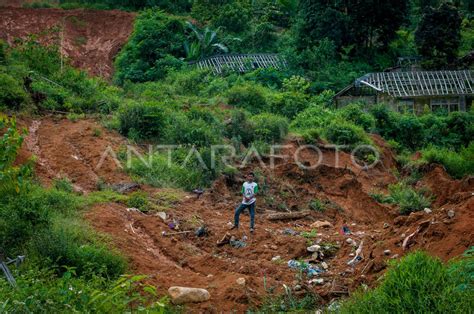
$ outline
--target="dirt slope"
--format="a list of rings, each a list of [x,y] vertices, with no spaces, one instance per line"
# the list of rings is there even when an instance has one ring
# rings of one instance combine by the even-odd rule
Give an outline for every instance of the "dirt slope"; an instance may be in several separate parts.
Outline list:
[[[321,147],[324,157],[320,165],[313,170],[302,170],[293,162],[284,158],[277,160],[275,170],[259,167],[255,160],[251,167],[258,172],[262,192],[258,199],[257,229],[254,235],[248,232],[249,215],[243,215],[241,230],[231,232],[238,240],[247,237],[245,247],[235,248],[229,245],[217,246],[217,242],[227,233],[233,214],[233,209],[240,199],[238,192],[243,177],[222,177],[198,199],[195,195],[173,190],[165,190],[142,186],[157,201],[165,195],[173,195],[177,200],[166,206],[167,216],[166,222],[156,215],[128,211],[125,205],[115,203],[98,205],[86,213],[86,217],[95,228],[110,235],[114,245],[128,257],[133,272],[150,275],[149,282],[157,286],[160,294],[166,294],[169,287],[175,285],[207,288],[211,295],[211,301],[187,306],[187,310],[195,312],[242,312],[259,304],[271,293],[282,293],[284,284],[290,287],[300,284],[302,288],[296,294],[312,291],[320,295],[321,301],[326,302],[351,292],[363,283],[373,286],[386,268],[387,261],[420,248],[446,260],[459,254],[473,244],[474,234],[472,229],[474,202],[474,180],[467,178],[459,181],[453,180],[439,167],[430,168],[419,184],[430,188],[437,197],[430,213],[421,212],[399,217],[394,207],[378,204],[367,194],[374,188],[384,191],[389,183],[396,182],[388,166],[394,165],[393,154],[383,148],[382,163],[368,171],[362,171],[351,164],[349,155],[340,152],[336,168],[336,152]],[[30,151],[38,156],[37,173],[45,183],[59,173],[72,179],[77,186],[87,192],[95,189],[94,180],[99,176],[109,183],[126,182],[131,179],[109,159],[105,168],[99,170],[95,169],[103,151],[109,146],[116,150],[127,142],[123,138],[105,130],[92,120],[80,120],[76,122],[52,117],[34,121],[23,121],[31,130],[22,154],[24,159]],[[329,268],[317,277],[325,279],[321,285],[311,285],[298,279],[298,271],[289,268],[287,263],[289,259],[310,260],[312,255],[305,249],[311,242],[328,248],[323,259],[312,261],[320,268],[323,260]],[[284,204],[290,210],[306,210],[311,199],[325,200],[329,204],[324,212],[313,211],[306,218],[290,221],[269,221],[267,215],[283,210],[279,204]],[[205,237],[197,237],[192,233],[187,235],[163,236],[162,232],[173,232],[168,223],[178,224],[180,230],[194,230],[202,224],[207,226],[210,233]],[[363,259],[353,267],[347,265],[357,247],[363,241]],[[302,151],[300,161],[307,165],[314,165],[318,159],[314,151]],[[315,236],[309,239],[299,235],[285,234],[286,228],[298,232],[315,230]],[[283,154],[293,155],[298,147],[298,140],[291,140]],[[310,225],[316,220],[327,220],[334,226],[327,228],[315,228]],[[404,238],[415,232],[406,249],[402,246]],[[341,232],[343,224],[350,229],[351,234],[347,235]],[[246,278],[245,286],[235,283],[238,278]],[[456,214],[452,217],[447,216],[450,208]],[[353,239],[358,245],[349,244],[347,238]],[[278,255],[282,260],[271,261]]]
[[[74,66],[85,70],[92,75],[110,78],[113,72],[113,59],[127,40],[132,31],[135,14],[116,10],[90,10],[32,9],[9,7],[0,7],[0,38],[5,40],[10,44],[14,43],[15,38],[25,38],[32,34],[38,35],[41,42],[51,44],[56,44],[60,46],[65,56],[69,58]]]

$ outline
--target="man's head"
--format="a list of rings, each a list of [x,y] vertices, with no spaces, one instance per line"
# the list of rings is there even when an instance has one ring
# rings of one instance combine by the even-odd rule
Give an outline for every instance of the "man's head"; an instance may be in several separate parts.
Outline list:
[[[251,172],[247,174],[246,178],[248,182],[252,182],[254,181],[254,177],[255,177],[253,172]]]

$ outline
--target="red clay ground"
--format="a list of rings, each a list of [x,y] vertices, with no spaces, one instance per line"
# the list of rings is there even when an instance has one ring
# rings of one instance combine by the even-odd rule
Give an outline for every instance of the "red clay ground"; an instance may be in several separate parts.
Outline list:
[[[86,10],[80,9],[72,10],[50,9],[31,9],[15,7],[1,7],[3,5],[18,6],[19,1],[4,1],[0,3],[0,39],[6,40],[10,44],[14,44],[15,38],[25,38],[32,34],[37,34],[40,42],[49,44],[53,43],[61,47],[64,55],[70,59],[73,66],[83,69],[91,75],[110,78],[113,72],[113,59],[126,42],[132,31],[135,14],[116,10]]]
[[[313,291],[319,294],[323,303],[347,294],[363,283],[373,286],[386,267],[386,262],[396,255],[401,256],[407,252],[421,248],[445,260],[457,256],[473,244],[474,179],[452,180],[439,165],[428,168],[424,177],[418,184],[430,188],[436,197],[431,214],[420,212],[405,216],[398,216],[395,208],[375,202],[368,194],[372,190],[385,191],[388,184],[397,181],[390,169],[396,165],[392,154],[386,146],[382,151],[382,163],[366,172],[353,166],[347,153],[339,153],[339,167],[335,167],[335,151],[323,148],[324,157],[321,165],[312,170],[302,170],[290,160],[279,159],[274,170],[258,167],[258,163],[253,163],[262,191],[258,201],[257,228],[253,236],[248,231],[248,215],[243,215],[241,230],[231,233],[237,237],[248,236],[247,247],[235,248],[228,245],[219,247],[215,244],[227,232],[234,208],[240,199],[238,193],[242,177],[222,177],[198,200],[195,195],[173,190],[163,190],[142,186],[154,200],[169,195],[179,199],[167,205],[168,220],[164,222],[157,215],[128,212],[125,205],[114,203],[95,206],[84,215],[96,229],[111,236],[112,243],[128,257],[133,272],[149,275],[151,283],[157,286],[162,295],[170,286],[177,285],[206,288],[211,293],[211,300],[200,304],[188,305],[187,309],[196,312],[242,312],[260,304],[271,290],[281,294],[284,284],[290,287],[300,284],[302,288],[296,294]],[[87,192],[95,189],[98,177],[108,183],[126,182],[131,180],[111,159],[100,169],[96,169],[103,151],[110,145],[116,151],[126,143],[125,139],[102,128],[98,123],[89,119],[72,122],[62,118],[51,117],[33,121],[22,121],[30,126],[30,133],[22,153],[23,160],[31,152],[38,156],[37,174],[46,184],[59,174],[71,179],[79,190]],[[318,228],[311,242],[320,241],[321,245],[338,245],[333,257],[328,253],[324,259],[329,268],[317,278],[324,278],[324,284],[313,286],[298,280],[296,271],[288,268],[287,261],[291,259],[309,259],[311,254],[305,251],[309,241],[302,236],[282,234],[285,227],[298,231],[310,231],[315,220],[327,220],[335,226],[328,228]],[[328,208],[323,212],[312,211],[311,216],[292,221],[271,221],[266,218],[269,213],[285,210],[307,210],[309,201],[315,198],[328,201]],[[194,229],[204,223],[210,231],[210,236],[198,238],[193,235],[163,236],[162,231],[171,232],[168,223],[174,221],[179,222],[180,230]],[[345,241],[350,237],[358,243],[364,239],[363,260],[353,268],[347,265],[355,248]],[[300,160],[307,165],[315,164],[318,157],[314,151],[302,151]],[[282,154],[293,154],[298,146],[298,140],[290,140]],[[412,237],[408,250],[402,249],[402,240],[416,230],[420,231]],[[351,229],[352,235],[343,235],[339,232],[344,223]],[[246,278],[245,287],[235,283],[238,278]],[[454,210],[456,216],[449,218],[447,214],[448,209]],[[271,262],[274,256],[281,256],[281,262]],[[376,137],[378,145],[384,147],[383,141]],[[388,248],[391,254],[383,255]]]

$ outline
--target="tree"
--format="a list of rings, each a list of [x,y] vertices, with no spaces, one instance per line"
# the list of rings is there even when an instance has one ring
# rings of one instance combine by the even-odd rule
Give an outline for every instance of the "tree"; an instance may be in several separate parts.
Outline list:
[[[206,26],[203,30],[198,29],[196,26],[189,22],[186,22],[187,27],[191,32],[191,36],[194,40],[191,44],[187,39],[184,43],[184,46],[186,54],[186,58],[189,60],[194,60],[203,58],[212,55],[216,51],[220,51],[226,53],[228,52],[228,48],[221,43],[217,42],[217,33]]]
[[[408,0],[387,0],[382,3],[378,0],[367,0],[363,1],[357,0],[338,1],[320,0],[302,0],[300,3],[299,21],[297,29],[297,40],[299,50],[303,50],[315,45],[320,40],[327,38],[334,42],[338,50],[346,46],[355,45],[357,50],[375,47],[387,48],[389,43],[395,36],[397,30],[404,23],[408,10]]]
[[[433,9],[432,7],[428,7],[425,12],[415,33],[415,41],[418,51],[424,59],[423,66],[428,69],[437,69],[445,67],[454,62],[456,59],[461,40],[461,24],[462,20],[457,8],[444,2],[438,9]]]
[[[117,58],[116,63],[116,80],[119,84],[123,84],[127,80],[134,82],[140,82],[156,80],[164,77],[171,69],[179,67],[182,62],[178,59],[185,56],[184,50],[182,45],[185,39],[184,32],[184,26],[180,19],[166,14],[159,10],[148,9],[140,14],[136,20],[133,33],[130,39]]]

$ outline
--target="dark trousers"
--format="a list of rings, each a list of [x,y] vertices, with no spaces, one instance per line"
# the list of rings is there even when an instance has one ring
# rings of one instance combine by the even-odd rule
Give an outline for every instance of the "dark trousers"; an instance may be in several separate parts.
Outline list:
[[[245,208],[247,208],[249,209],[250,217],[250,228],[252,229],[254,228],[255,210],[255,204],[256,202],[251,203],[253,204],[245,204],[241,203],[235,210],[234,219],[234,225],[238,227],[239,225],[239,219],[240,215]]]

